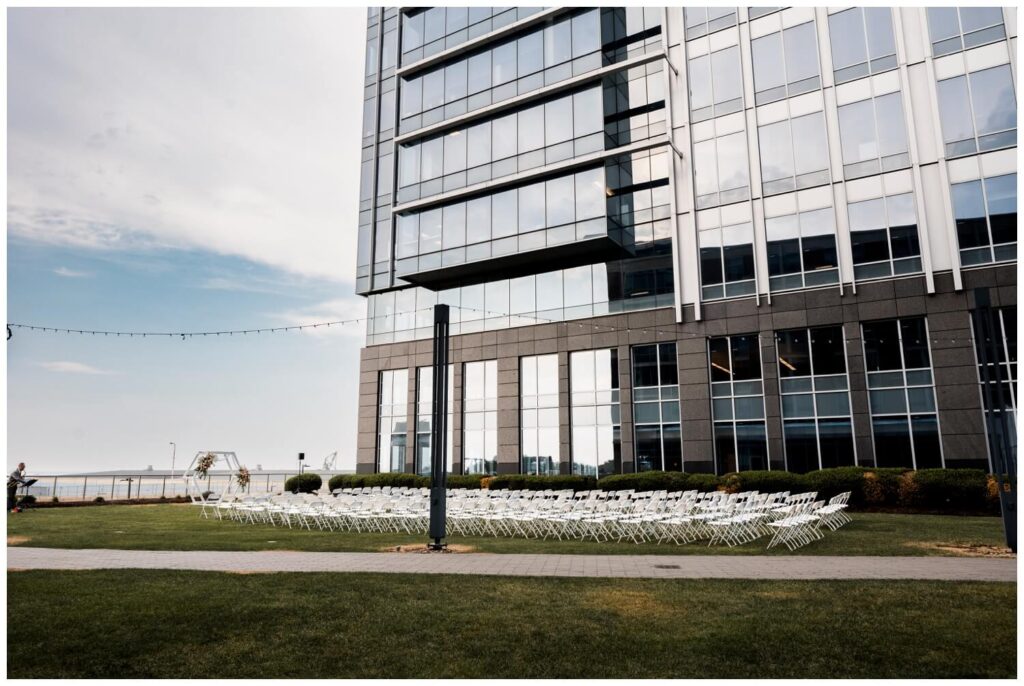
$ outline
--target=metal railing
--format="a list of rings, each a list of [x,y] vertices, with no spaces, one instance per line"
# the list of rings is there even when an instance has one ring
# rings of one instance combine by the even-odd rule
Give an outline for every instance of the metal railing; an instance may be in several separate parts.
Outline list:
[[[141,471],[119,473],[66,475],[46,475],[26,474],[27,478],[38,479],[31,487],[18,489],[18,495],[32,495],[40,502],[48,502],[55,497],[62,502],[94,501],[97,497],[106,500],[123,500],[171,498],[187,495],[187,483],[180,473],[172,477],[169,473]],[[293,471],[251,472],[250,483],[242,492],[255,494],[282,492],[286,479],[297,474]],[[236,477],[232,472],[212,472],[200,483],[203,491],[218,493],[224,492]],[[325,487],[331,476],[350,472],[342,471],[332,471],[308,470],[304,473],[316,473],[321,476]]]

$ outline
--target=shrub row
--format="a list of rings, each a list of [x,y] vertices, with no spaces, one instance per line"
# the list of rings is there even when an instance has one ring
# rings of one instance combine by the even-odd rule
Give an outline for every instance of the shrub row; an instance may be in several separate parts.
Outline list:
[[[641,473],[612,475],[599,479],[576,475],[539,476],[518,474],[484,475],[448,475],[449,488],[529,490],[568,489],[579,491],[597,488],[605,491],[628,490],[642,491],[657,490],[680,491],[688,490],[737,492],[755,490],[762,492],[788,491],[793,492],[817,491],[820,499],[827,499],[844,492],[851,492],[850,503],[852,507],[891,508],[956,512],[999,512],[998,489],[994,477],[976,469],[926,469],[915,471],[898,468],[839,467],[799,474],[775,470],[761,470],[730,473],[720,477],[713,474],[650,471]],[[330,479],[329,490],[380,486],[405,487],[429,487],[429,477],[400,473],[336,475]],[[316,477],[316,488],[320,487],[319,476],[307,473],[303,478]],[[286,484],[286,490],[295,490],[291,478]]]
[[[322,485],[322,479],[319,474],[313,473],[306,473],[290,477],[285,481],[284,490],[290,492],[312,493],[320,489]]]
[[[499,490],[503,489],[514,490],[560,490],[571,489],[575,491],[594,490],[597,486],[597,481],[594,477],[575,475],[556,475],[546,476],[515,474],[504,474],[491,477],[487,483],[487,488],[491,490]]]
[[[915,471],[898,468],[839,467],[801,474],[772,470],[738,472],[717,477],[710,474],[688,474],[657,472],[612,476],[601,479],[597,486],[604,490],[632,489],[639,490],[689,490],[737,492],[755,490],[762,492],[788,491],[793,492],[816,491],[820,499],[827,499],[844,492],[851,492],[850,505],[856,507],[893,508],[958,512],[999,512],[998,491],[994,477],[976,469],[926,469]]]
[[[630,490],[640,491],[661,490],[676,491],[695,490],[706,492],[717,490],[718,480],[714,474],[670,472],[651,471],[631,474],[621,474],[605,477],[599,480],[598,487],[606,491]]]
[[[331,477],[327,485],[330,491],[347,488],[380,487],[388,486],[397,487],[421,488],[430,486],[430,477],[406,473],[380,473],[378,474],[341,474]],[[447,482],[449,488],[472,489],[480,489],[484,475],[448,475]]]

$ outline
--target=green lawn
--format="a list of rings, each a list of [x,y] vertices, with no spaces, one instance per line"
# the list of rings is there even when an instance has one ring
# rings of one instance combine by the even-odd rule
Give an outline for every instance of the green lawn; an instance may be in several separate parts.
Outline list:
[[[1016,589],[1014,584],[931,582],[807,581],[694,581],[531,578],[358,574],[231,574],[143,570],[121,571],[37,571],[8,573],[8,677],[17,678],[548,677],[816,677],[959,678],[1016,676]]]
[[[8,520],[8,534],[10,543],[41,547],[196,550],[263,550],[278,549],[316,551],[377,551],[389,546],[426,542],[424,536],[310,531],[260,525],[242,525],[234,522],[200,518],[199,508],[187,505],[146,505],[40,509],[11,516]],[[824,539],[800,549],[798,554],[821,555],[937,555],[946,554],[929,546],[937,543],[1005,545],[1000,518],[854,513],[854,521],[836,532],[827,532]],[[449,543],[467,545],[481,552],[506,553],[671,554],[790,554],[784,547],[766,551],[767,539],[731,549],[720,545],[712,548],[700,543],[686,545],[615,543],[499,538],[452,538]]]

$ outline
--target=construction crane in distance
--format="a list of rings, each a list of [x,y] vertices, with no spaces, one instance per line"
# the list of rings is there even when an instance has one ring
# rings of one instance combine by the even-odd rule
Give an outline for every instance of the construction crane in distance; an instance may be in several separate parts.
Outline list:
[[[333,471],[335,466],[337,455],[337,450],[327,455],[324,459],[322,467],[323,471]]]

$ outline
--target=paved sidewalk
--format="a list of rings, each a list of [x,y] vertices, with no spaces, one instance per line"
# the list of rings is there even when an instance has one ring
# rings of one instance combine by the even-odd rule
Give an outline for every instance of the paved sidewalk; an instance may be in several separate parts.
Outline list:
[[[275,551],[170,551],[35,548],[15,546],[7,548],[8,569],[161,569],[239,572],[364,572],[576,577],[772,579],[906,579],[1016,581],[1016,559],[987,559],[940,557],[792,556],[608,555],[354,553]]]

